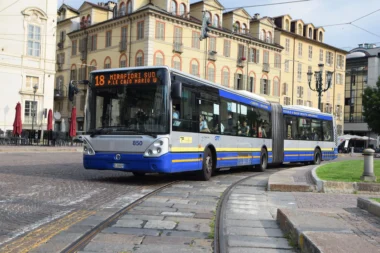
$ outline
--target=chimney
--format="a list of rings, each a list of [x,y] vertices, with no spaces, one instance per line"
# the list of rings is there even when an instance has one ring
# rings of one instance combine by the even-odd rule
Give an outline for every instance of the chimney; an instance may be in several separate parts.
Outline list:
[[[255,13],[254,16],[255,21],[256,20],[260,18],[260,14],[259,13]]]

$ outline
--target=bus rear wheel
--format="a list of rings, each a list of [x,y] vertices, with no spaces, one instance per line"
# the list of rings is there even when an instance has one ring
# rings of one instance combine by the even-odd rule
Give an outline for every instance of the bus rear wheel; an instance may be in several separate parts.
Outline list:
[[[260,159],[260,163],[257,167],[258,171],[263,172],[267,169],[268,163],[268,155],[266,149],[262,148],[261,150]]]
[[[204,152],[202,164],[202,168],[197,174],[198,179],[202,181],[207,181],[210,179],[214,169],[214,165],[213,156],[211,151],[208,147]]]
[[[312,163],[315,165],[319,165],[321,162],[321,151],[318,149],[316,149],[314,153],[314,158]]]

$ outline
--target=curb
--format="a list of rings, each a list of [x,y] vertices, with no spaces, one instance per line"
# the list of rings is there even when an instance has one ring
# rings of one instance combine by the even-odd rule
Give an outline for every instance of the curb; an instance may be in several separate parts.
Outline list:
[[[298,184],[300,185],[294,184],[278,184],[274,183],[276,184],[268,184],[267,189],[269,191],[288,192],[312,192],[314,191],[314,187],[310,185],[304,184]]]
[[[312,177],[317,187],[317,191],[319,192],[326,193],[355,193],[359,192],[368,193],[380,193],[380,184],[376,183],[356,182],[349,182],[329,181],[321,180],[317,175],[316,170],[323,165],[320,165],[312,169]]]
[[[316,173],[316,171],[320,166],[321,168],[321,165],[317,165],[319,166],[314,167],[311,172],[312,176],[312,178],[314,182],[316,185],[317,191],[320,192],[324,192],[323,185],[324,187],[324,181],[319,178]]]
[[[8,149],[0,149],[0,153],[28,153],[49,152],[82,152],[83,148],[69,148],[71,149],[63,148],[16,148],[10,149],[6,148]]]
[[[307,235],[308,234],[303,233],[296,228],[295,226],[282,211],[281,209],[277,209],[277,223],[279,224],[280,228],[292,243],[296,245],[300,248],[301,252],[307,252],[320,253],[321,251],[310,239]]]
[[[359,197],[357,200],[357,207],[358,207],[369,212],[370,213],[378,217],[380,217],[380,203],[373,201],[368,198]]]

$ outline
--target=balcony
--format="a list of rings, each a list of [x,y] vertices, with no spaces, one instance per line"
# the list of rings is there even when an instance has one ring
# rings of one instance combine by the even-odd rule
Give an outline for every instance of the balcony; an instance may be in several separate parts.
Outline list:
[[[173,45],[173,52],[179,53],[183,53],[183,45],[182,43],[174,42]]]
[[[64,47],[64,41],[62,41],[57,44],[59,50],[62,50]]]
[[[57,63],[57,71],[62,71],[63,69],[63,64],[61,63]]]
[[[80,59],[81,61],[85,61],[87,57],[87,52],[86,51],[82,51],[80,55]]]
[[[127,42],[125,41],[120,41],[119,44],[119,52],[125,52],[127,48]]]
[[[263,72],[269,72],[270,71],[270,67],[269,63],[263,63]]]
[[[62,89],[54,89],[54,99],[56,100],[60,100],[64,98],[64,93]]]
[[[215,51],[209,51],[208,56],[208,60],[212,61],[216,61],[217,59],[216,54],[218,53]]]
[[[246,58],[244,57],[240,57],[237,62],[237,67],[243,68],[246,64]]]

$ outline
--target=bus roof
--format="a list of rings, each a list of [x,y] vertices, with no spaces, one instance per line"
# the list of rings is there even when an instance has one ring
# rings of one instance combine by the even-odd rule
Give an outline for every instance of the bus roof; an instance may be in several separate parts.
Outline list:
[[[322,119],[329,120],[333,119],[333,115],[331,114],[321,112],[319,109],[305,106],[295,105],[290,105],[288,106],[283,106],[283,110],[284,114],[295,115],[304,116],[312,118],[318,118]]]

